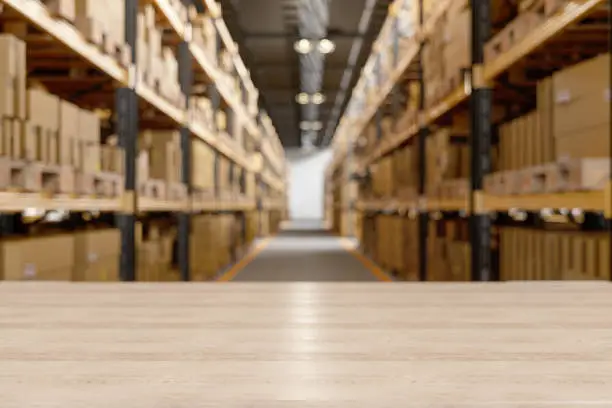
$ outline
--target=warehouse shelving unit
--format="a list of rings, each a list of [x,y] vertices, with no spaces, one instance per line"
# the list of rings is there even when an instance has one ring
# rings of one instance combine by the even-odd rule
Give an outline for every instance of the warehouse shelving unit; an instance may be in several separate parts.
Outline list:
[[[123,59],[105,53],[98,47],[88,42],[73,25],[52,14],[43,3],[36,0],[0,0],[0,6],[10,12],[10,18],[37,30],[37,35],[27,31],[22,36],[26,44],[48,44],[51,53],[66,59],[67,75],[43,79],[64,87],[73,86],[77,81],[82,89],[84,102],[115,114],[117,135],[125,154],[123,193],[116,197],[84,197],[72,195],[48,195],[36,193],[6,192],[0,194],[0,209],[4,212],[20,212],[25,209],[112,212],[117,214],[122,237],[121,280],[136,280],[135,226],[139,213],[177,213],[179,226],[178,241],[179,264],[182,280],[189,280],[189,228],[192,214],[257,211],[283,211],[285,205],[284,152],[269,118],[261,120],[257,107],[258,93],[221,16],[220,6],[213,1],[204,1],[206,13],[213,18],[217,39],[217,53],[223,48],[230,53],[239,89],[234,89],[219,67],[193,39],[192,18],[198,17],[191,0],[181,1],[188,14],[181,16],[170,0],[125,0],[125,39],[130,54]],[[146,3],[153,5],[156,13],[155,20],[164,27],[163,43],[172,46],[177,57],[182,95],[198,94],[204,88],[213,103],[213,112],[225,107],[231,120],[241,123],[249,149],[239,144],[225,133],[205,127],[191,115],[189,96],[179,103],[172,103],[141,79],[143,67],[137,65],[138,30],[137,10]],[[181,181],[188,191],[187,199],[175,200],[139,197],[136,170],[138,132],[141,125],[153,128],[181,130]],[[203,141],[214,150],[216,162],[221,155],[229,161],[231,181],[245,191],[245,179],[251,175],[261,184],[260,195],[253,199],[242,195],[229,197],[212,194],[197,194],[192,190],[191,171],[191,145],[194,137]],[[87,73],[84,77],[76,79],[69,74],[73,66]],[[50,64],[46,54],[40,54],[36,61],[39,65]],[[238,180],[234,179],[234,166],[240,168]],[[220,176],[215,173],[215,185]],[[38,57],[32,53],[30,60]]]
[[[558,5],[558,11],[545,16],[545,20],[514,41],[492,59],[485,59],[485,50],[493,29],[493,0],[471,2],[471,61],[459,83],[439,101],[426,107],[422,99],[429,87],[420,70],[422,47],[430,41],[438,20],[454,2],[434,2],[427,19],[417,26],[413,37],[399,39],[396,31],[394,42],[403,41],[408,42],[398,54],[398,46],[392,46],[394,64],[376,90],[373,97],[363,101],[369,90],[364,84],[379,71],[366,66],[344,117],[340,122],[333,143],[335,155],[328,172],[329,191],[345,191],[353,176],[367,177],[372,166],[413,142],[419,150],[418,184],[416,196],[368,198],[355,196],[357,213],[365,215],[388,214],[420,214],[419,243],[421,261],[419,275],[421,280],[426,279],[428,238],[426,228],[428,215],[470,217],[471,280],[495,280],[499,277],[491,259],[491,249],[497,245],[492,220],[497,215],[518,210],[537,214],[544,209],[568,210],[575,209],[592,213],[604,224],[612,218],[612,180],[608,171],[607,181],[588,191],[535,192],[523,194],[503,194],[490,192],[486,185],[491,170],[492,146],[495,126],[518,115],[506,112],[501,118],[495,109],[507,106],[517,92],[504,78],[508,75],[524,75],[524,88],[533,93],[534,82],[560,69],[607,51],[610,26],[608,1],[592,0],[545,2],[530,2],[545,8]],[[423,187],[426,169],[424,145],[426,136],[440,127],[451,125],[458,116],[468,123],[471,158],[469,188],[455,197],[428,197]],[[417,115],[410,121],[397,126],[391,134],[381,137],[382,112],[391,104],[394,117],[397,109],[392,99],[394,90],[415,66],[420,75],[418,83],[421,99]],[[376,145],[363,152],[356,170],[345,172],[347,157],[360,148],[359,141],[369,124],[377,129]],[[393,26],[398,18],[397,10],[403,2],[398,0],[391,7],[386,26]],[[380,37],[367,64],[376,64],[382,47]],[[584,51],[576,51],[575,45],[583,45]],[[535,77],[527,75],[528,70],[536,71]]]

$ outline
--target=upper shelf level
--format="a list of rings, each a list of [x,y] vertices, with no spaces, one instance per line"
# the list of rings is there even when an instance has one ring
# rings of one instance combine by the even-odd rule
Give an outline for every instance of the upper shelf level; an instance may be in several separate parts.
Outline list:
[[[408,37],[401,37],[396,33],[397,41],[403,41],[404,45],[398,47],[398,56],[396,65],[379,84],[373,79],[376,69],[372,68],[380,59],[381,52],[389,48],[389,40],[383,31],[379,37],[352,97],[346,113],[342,119],[334,137],[334,159],[331,164],[332,169],[338,166],[346,160],[346,154],[351,143],[360,135],[379,109],[385,103],[391,91],[403,75],[418,59],[418,50],[431,34],[437,20],[452,3],[439,0],[437,8],[431,11],[423,27],[415,27],[414,34]],[[576,33],[570,29],[586,19],[606,4],[606,0],[578,0],[571,2],[559,12],[534,29],[505,52],[501,53],[494,59],[487,62],[481,67],[476,67],[472,76],[495,88],[497,78],[511,70],[527,57],[536,55],[543,46],[557,40],[562,40],[566,37],[570,42]],[[417,134],[420,125],[433,125],[458,106],[466,103],[472,88],[463,82],[445,98],[435,105],[421,112],[417,120],[384,140],[359,163],[362,169],[391,152]],[[384,26],[392,27],[394,20],[405,18],[391,11]],[[406,0],[396,0],[392,7],[397,7]],[[382,46],[383,41],[387,41],[387,47]],[[564,52],[560,47],[559,52]]]
[[[36,0],[0,0],[0,4],[10,10],[13,15],[35,27],[47,35],[53,46],[60,46],[68,52],[71,60],[79,61],[76,65],[94,69],[98,76],[107,76],[116,86],[133,87],[141,100],[178,126],[186,126],[198,137],[239,166],[255,172],[251,155],[243,150],[237,149],[235,144],[195,120],[193,116],[177,103],[173,103],[161,96],[158,91],[143,81],[138,80],[138,72],[135,66],[121,62],[119,58],[105,52],[99,47],[91,43],[71,24],[51,14],[43,4]],[[247,108],[247,103],[223,76],[223,72],[214,60],[207,55],[201,47],[192,40],[192,26],[186,22],[168,0],[146,0],[151,2],[172,28],[176,35],[188,43],[196,66],[209,79],[208,83],[216,86],[223,101],[234,112],[236,119],[243,123],[249,137],[257,143],[261,142],[264,132],[255,119],[258,112]],[[279,190],[283,185],[281,170],[283,166],[284,157],[274,150],[268,149],[263,153],[271,156],[267,158],[278,175],[270,186]],[[248,93],[257,99],[257,91],[254,87],[234,45],[233,61]],[[217,8],[209,14],[219,16],[215,20],[215,26],[224,27]],[[232,38],[221,29],[220,36],[227,45]],[[266,132],[266,138],[277,137],[275,133]],[[37,38],[32,37],[31,41],[41,41]]]

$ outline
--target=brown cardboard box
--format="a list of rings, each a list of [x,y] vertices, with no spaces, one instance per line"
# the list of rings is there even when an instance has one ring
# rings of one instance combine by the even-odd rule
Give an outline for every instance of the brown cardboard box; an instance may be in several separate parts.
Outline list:
[[[0,274],[6,280],[71,280],[74,253],[74,241],[71,233],[58,235],[0,240],[2,269]]]
[[[78,281],[116,281],[119,277],[119,260],[121,251],[120,234],[119,229],[107,229],[103,230],[93,230],[74,233],[75,260],[74,258],[73,280]]]
[[[556,160],[556,156],[554,144],[554,124],[553,117],[554,113],[553,96],[553,81],[551,77],[538,81],[537,90],[537,109],[539,117],[539,122],[544,163],[552,162]]]
[[[56,16],[71,22],[75,20],[76,16],[76,12],[75,1],[78,3],[80,0],[45,0],[44,2],[47,7],[51,13]]]
[[[85,110],[78,110],[78,135],[80,139],[85,141],[99,144],[101,141],[101,128],[100,119],[96,113]]]
[[[26,44],[11,34],[0,34],[0,61],[4,61],[0,66],[0,117],[6,117],[26,119]]]
[[[78,107],[66,101],[60,101],[59,118],[60,155],[60,163],[64,165],[69,165],[77,167],[81,165],[81,161],[82,153],[78,150],[82,150],[77,141],[81,140],[79,136],[79,113],[80,111]]]
[[[604,54],[556,73],[553,78],[554,94],[554,112],[553,125],[556,144],[557,158],[599,157],[609,156],[610,146],[610,105],[611,95],[609,78],[610,60],[610,54]]]

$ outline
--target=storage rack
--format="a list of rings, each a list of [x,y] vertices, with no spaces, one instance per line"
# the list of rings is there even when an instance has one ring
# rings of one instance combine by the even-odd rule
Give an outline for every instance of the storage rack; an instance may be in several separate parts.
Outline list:
[[[393,68],[384,81],[377,79],[378,90],[373,98],[360,108],[368,79],[379,72],[376,68],[380,46],[375,45],[345,114],[340,123],[333,142],[334,157],[327,173],[327,205],[342,213],[355,209],[358,216],[382,214],[400,214],[419,220],[419,280],[427,280],[427,223],[431,216],[438,218],[448,213],[468,217],[470,225],[469,238],[471,249],[471,279],[478,281],[498,280],[499,276],[491,259],[492,249],[496,244],[492,219],[516,210],[539,212],[543,209],[579,209],[591,213],[609,228],[612,211],[612,178],[595,190],[552,193],[548,192],[519,195],[494,194],[484,191],[485,178],[491,171],[491,147],[495,126],[492,109],[499,104],[510,87],[499,79],[511,70],[526,70],[520,66],[529,58],[543,57],[545,51],[551,51],[556,56],[543,71],[539,78],[578,61],[563,59],[563,47],[555,52],[555,47],[568,42],[585,45],[595,38],[590,47],[595,53],[577,58],[587,58],[609,49],[608,37],[610,28],[609,5],[605,0],[566,1],[561,10],[547,17],[546,21],[533,29],[494,59],[485,63],[484,50],[492,30],[492,3],[496,0],[470,1],[472,25],[471,30],[471,63],[460,84],[438,103],[426,109],[422,99],[429,85],[423,78],[421,64],[423,47],[429,41],[437,21],[451,5],[452,1],[438,1],[425,22],[421,10],[420,23],[408,46],[399,55],[398,32],[394,33]],[[471,167],[468,193],[463,197],[455,199],[430,198],[425,195],[424,184],[426,167],[424,147],[427,136],[438,126],[452,124],[453,118],[461,115],[469,117],[470,135]],[[410,143],[416,143],[419,149],[418,182],[418,197],[413,199],[387,197],[369,201],[347,192],[346,186],[356,178],[367,177],[369,168],[383,158]],[[356,168],[351,169],[350,154],[358,149],[358,140],[372,120],[380,137],[382,116],[387,104],[391,105],[393,116],[397,115],[396,86],[410,72],[417,72],[421,98],[417,117],[412,122],[397,129],[389,136],[378,141],[377,146],[364,154]],[[385,26],[397,26],[399,0],[391,6]],[[589,35],[580,35],[579,24]],[[342,196],[341,203],[331,197]]]
[[[120,278],[125,281],[136,280],[135,247],[135,223],[140,213],[176,213],[178,220],[178,244],[179,266],[183,280],[190,280],[189,251],[189,230],[191,215],[204,212],[283,211],[285,206],[284,153],[278,137],[271,122],[265,113],[249,111],[246,105],[247,97],[258,97],[256,89],[221,16],[221,6],[211,0],[203,1],[207,13],[214,18],[218,53],[222,47],[231,52],[235,73],[240,79],[240,92],[233,91],[221,78],[220,69],[192,39],[191,15],[181,18],[169,0],[146,0],[156,11],[156,20],[165,26],[164,43],[176,45],[180,86],[185,98],[184,106],[175,106],[138,78],[143,68],[137,65],[137,15],[140,2],[136,0],[125,0],[125,42],[131,48],[129,63],[124,66],[113,56],[108,55],[85,39],[72,25],[51,14],[47,7],[37,0],[0,0],[0,6],[11,12],[11,16],[38,30],[42,35],[26,33],[23,39],[27,44],[44,42],[77,65],[95,70],[95,77],[88,77],[90,96],[98,98],[98,104],[115,113],[116,127],[121,146],[125,152],[124,193],[118,198],[81,197],[70,195],[47,196],[39,193],[0,192],[0,212],[16,213],[28,208],[77,212],[92,211],[115,213],[121,233],[122,243]],[[136,160],[139,123],[147,121],[157,128],[180,129],[182,172],[181,180],[188,190],[187,198],[180,201],[160,200],[139,196],[136,181]],[[232,199],[215,196],[193,196],[191,186],[191,144],[194,137],[202,140],[215,150],[215,162],[221,155],[242,169],[242,175],[253,174],[258,182],[256,199]],[[234,119],[242,123],[252,149],[246,149],[211,129],[206,129],[190,117],[189,96],[204,88],[213,102],[213,113],[223,105]],[[183,5],[188,8],[193,4],[192,0],[182,0]],[[62,81],[69,83],[74,78],[66,77]],[[218,181],[217,166],[214,179]],[[95,83],[105,84],[96,88]]]

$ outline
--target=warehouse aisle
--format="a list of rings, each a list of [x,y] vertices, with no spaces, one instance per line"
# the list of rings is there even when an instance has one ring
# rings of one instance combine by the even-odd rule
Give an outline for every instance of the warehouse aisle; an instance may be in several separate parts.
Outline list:
[[[330,235],[318,224],[311,222],[296,222],[289,225],[278,235],[270,240],[262,251],[258,253],[254,260],[238,273],[233,280],[238,281],[304,281],[323,282],[346,281],[374,281],[378,280],[375,274],[347,250],[341,239]]]

